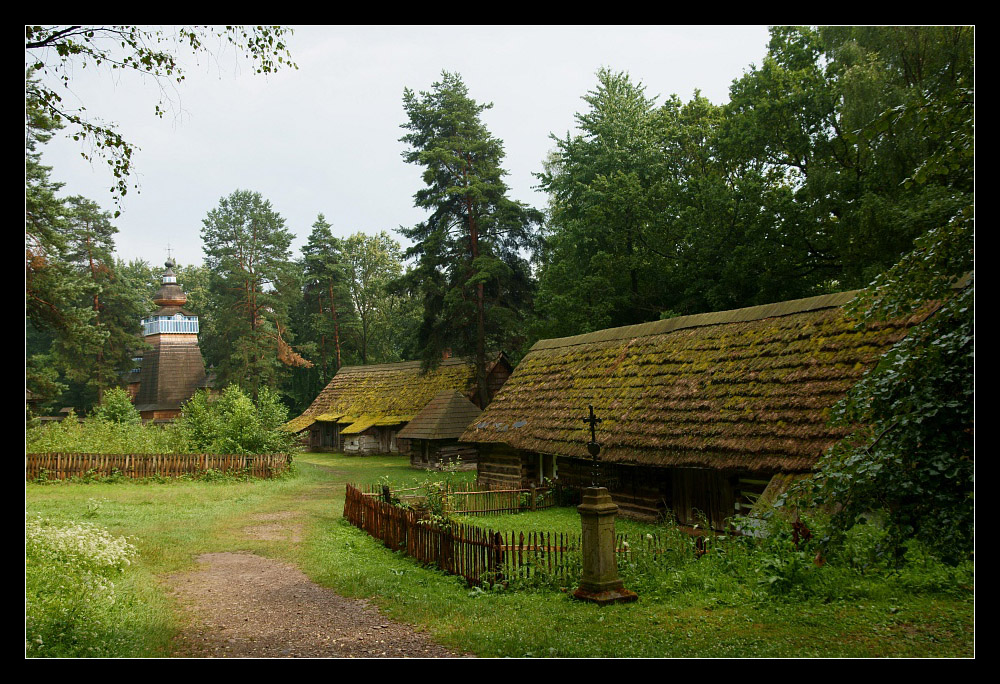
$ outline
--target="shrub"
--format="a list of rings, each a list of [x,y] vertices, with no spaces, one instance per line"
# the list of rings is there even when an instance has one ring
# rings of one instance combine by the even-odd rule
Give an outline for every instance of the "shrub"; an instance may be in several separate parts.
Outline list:
[[[201,390],[184,405],[182,416],[175,423],[192,452],[243,454],[285,453],[296,450],[296,436],[280,428],[287,420],[287,411],[276,395],[265,387],[260,390],[256,406],[238,386],[232,384],[219,395],[212,395]]]
[[[124,389],[114,388],[104,392],[102,404],[95,409],[93,414],[97,419],[107,422],[119,424],[141,424],[141,417],[133,404],[129,395]]]

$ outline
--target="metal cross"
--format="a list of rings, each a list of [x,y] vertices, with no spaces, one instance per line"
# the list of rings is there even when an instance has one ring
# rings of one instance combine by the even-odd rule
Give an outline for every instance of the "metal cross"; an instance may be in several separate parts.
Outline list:
[[[591,431],[591,442],[596,443],[595,429],[597,424],[602,422],[602,419],[596,417],[594,411],[593,405],[589,404],[589,417],[581,419],[585,423],[589,423]]]
[[[592,465],[592,487],[597,487],[599,478],[599,464],[598,457],[601,449],[600,445],[596,442],[596,425],[603,421],[595,416],[593,405],[589,405],[589,417],[581,419],[584,423],[589,423],[591,431],[591,441],[587,446],[589,452],[593,458]]]

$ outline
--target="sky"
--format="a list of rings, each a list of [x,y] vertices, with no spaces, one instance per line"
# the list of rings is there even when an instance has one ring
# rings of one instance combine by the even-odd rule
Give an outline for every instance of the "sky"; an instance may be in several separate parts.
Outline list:
[[[510,196],[542,210],[547,202],[534,177],[554,145],[550,136],[576,132],[574,115],[587,109],[582,97],[595,88],[600,67],[627,73],[659,103],[674,93],[687,102],[697,89],[714,104],[726,103],[731,82],[766,56],[767,27],[734,26],[492,27],[432,26],[298,26],[287,42],[298,69],[254,75],[248,61],[221,47],[210,56],[184,57],[185,80],[179,85],[89,67],[72,71],[69,91],[59,88],[66,104],[86,107],[89,116],[117,124],[121,136],[140,147],[133,160],[138,186],[123,198],[115,243],[119,258],[162,264],[169,248],[180,265],[203,262],[200,233],[205,215],[236,189],[260,192],[295,236],[292,257],[297,257],[320,213],[339,236],[387,230],[406,247],[407,241],[394,230],[424,221],[426,211],[413,207],[413,195],[422,185],[420,167],[403,162],[403,88],[428,92],[444,70],[460,73],[474,100],[495,105],[482,115],[489,132],[504,142]],[[65,184],[61,195],[82,195],[114,211],[110,189],[114,181],[104,162],[85,162],[80,143],[59,135],[42,148],[42,163],[53,168],[52,179]],[[167,111],[161,119],[153,112],[163,96]]]

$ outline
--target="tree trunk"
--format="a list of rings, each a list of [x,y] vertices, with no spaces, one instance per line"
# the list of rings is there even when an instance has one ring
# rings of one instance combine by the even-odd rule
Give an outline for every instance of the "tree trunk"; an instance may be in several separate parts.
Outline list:
[[[479,408],[484,409],[489,402],[488,392],[485,369],[485,323],[484,300],[484,283],[478,282],[476,288],[476,306],[477,328],[475,365],[479,402]],[[466,199],[470,234],[470,245],[473,263],[479,257],[478,234],[478,225],[473,210],[472,200],[467,195]]]
[[[324,385],[328,382],[328,368],[326,348],[325,333],[321,333],[321,347],[322,369],[322,381]],[[321,301],[321,292],[317,292],[317,303],[320,316],[322,316],[322,311],[323,309]]]
[[[341,365],[341,351],[339,331],[339,323],[335,300],[332,288],[332,281],[328,281],[329,294],[331,305],[331,314],[334,326],[334,338],[336,354],[336,371],[339,372]]]

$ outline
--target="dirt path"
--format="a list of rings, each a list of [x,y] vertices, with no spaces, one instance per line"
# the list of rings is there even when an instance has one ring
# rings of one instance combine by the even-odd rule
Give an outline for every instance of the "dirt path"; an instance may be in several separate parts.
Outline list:
[[[188,625],[176,639],[177,656],[185,657],[460,657],[436,644],[424,633],[415,632],[411,626],[391,621],[365,600],[347,599],[312,582],[295,566],[246,552],[205,554],[198,558],[199,567],[192,571],[166,577],[164,581],[186,614]],[[294,512],[256,516],[255,524],[243,529],[248,537],[297,541],[301,531]]]

